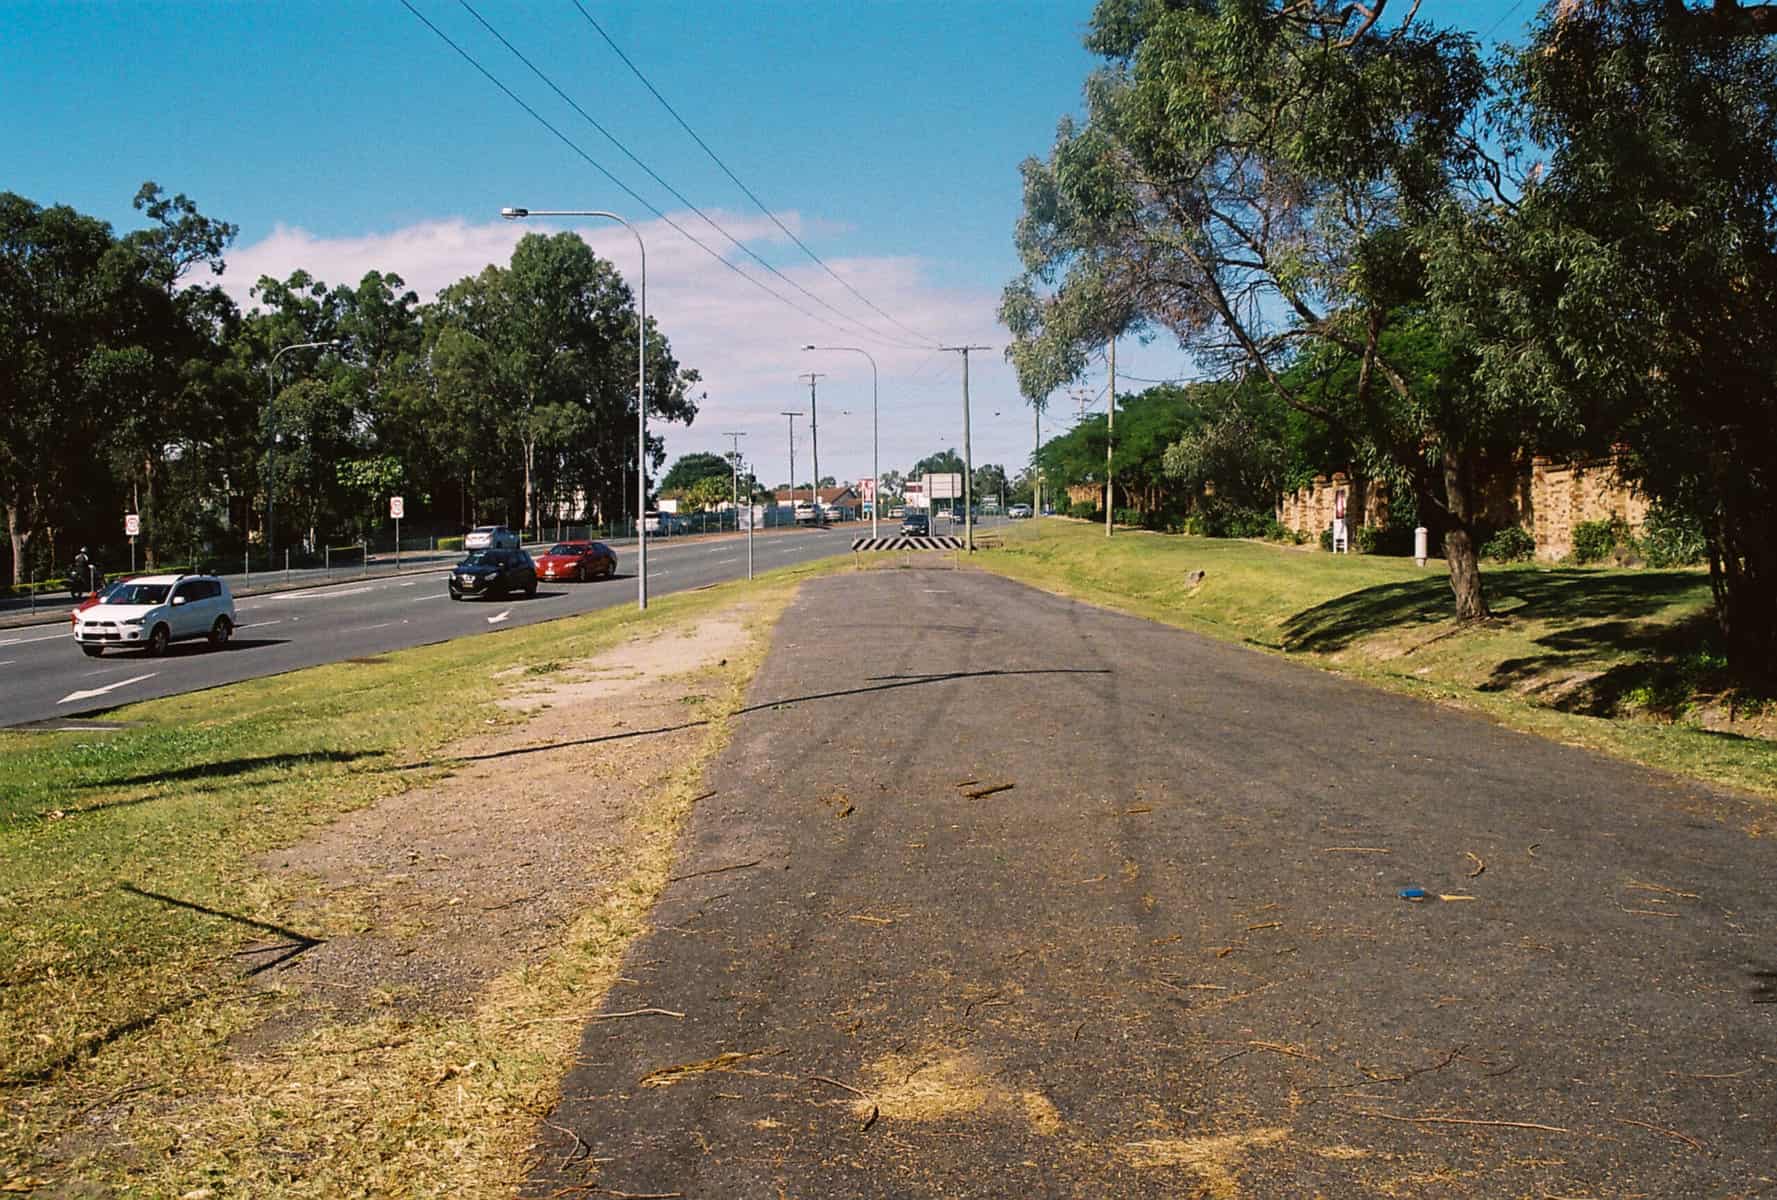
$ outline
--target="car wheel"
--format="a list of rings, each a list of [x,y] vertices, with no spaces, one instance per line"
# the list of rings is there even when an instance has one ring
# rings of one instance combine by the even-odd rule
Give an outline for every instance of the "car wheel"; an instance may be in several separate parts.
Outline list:
[[[225,616],[219,616],[212,627],[208,639],[211,646],[218,649],[226,646],[234,631],[234,626],[231,620]]]
[[[575,582],[580,583],[585,583],[588,579],[585,564],[581,563],[576,568],[575,577]]]
[[[170,628],[164,624],[159,624],[153,628],[146,644],[147,654],[157,657],[165,654],[170,641]]]
[[[102,653],[104,647],[97,645],[93,645],[81,644],[81,650],[89,657],[98,658]]]
[[[524,593],[527,598],[534,598],[538,591],[538,584],[536,578],[533,576],[524,589]]]

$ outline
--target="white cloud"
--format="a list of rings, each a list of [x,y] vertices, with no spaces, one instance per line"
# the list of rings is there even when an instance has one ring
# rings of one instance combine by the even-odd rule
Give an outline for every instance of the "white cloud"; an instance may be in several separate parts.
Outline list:
[[[767,219],[712,212],[713,217],[795,283],[855,320],[843,319],[764,271],[690,214],[673,219],[806,312],[800,312],[727,269],[660,220],[639,225],[647,250],[647,305],[683,365],[700,370],[701,411],[693,427],[666,426],[668,455],[727,448],[724,431],[746,432],[743,449],[768,483],[788,476],[786,410],[808,411],[808,385],[797,376],[812,369],[825,375],[819,382],[821,472],[853,480],[870,474],[871,371],[860,354],[801,351],[804,344],[861,346],[874,354],[880,373],[882,470],[903,469],[933,450],[962,446],[961,366],[957,354],[894,344],[916,340],[871,311],[802,254]],[[634,283],[637,244],[628,231],[608,221],[569,219],[471,222],[451,218],[357,237],[321,237],[283,225],[259,242],[233,250],[222,284],[244,308],[253,306],[249,291],[264,274],[282,279],[298,268],[329,284],[355,283],[372,269],[397,274],[423,299],[492,263],[504,264],[524,232],[573,229]],[[833,271],[895,319],[946,344],[988,345],[969,360],[974,461],[1001,462],[1014,471],[1027,461],[1033,438],[1031,416],[1001,355],[1007,336],[994,319],[1001,279],[962,289],[937,287],[914,257],[877,256],[827,260]],[[778,217],[804,240],[829,231],[793,212]],[[809,472],[807,421],[797,420],[798,478]]]

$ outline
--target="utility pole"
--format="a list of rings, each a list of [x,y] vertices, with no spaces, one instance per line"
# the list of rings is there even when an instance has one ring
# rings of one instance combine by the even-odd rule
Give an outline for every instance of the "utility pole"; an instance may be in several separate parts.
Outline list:
[[[824,513],[819,503],[818,492],[820,485],[820,475],[818,467],[818,419],[816,415],[816,380],[825,374],[810,372],[798,377],[808,379],[810,390],[811,451],[813,474],[811,488],[811,500],[814,506],[816,526],[825,525]]]
[[[748,435],[744,432],[725,432],[720,435],[730,437],[732,448],[730,457],[733,470],[732,505],[738,523],[738,474],[740,458],[738,447],[738,439]],[[749,498],[749,521],[751,515]]]
[[[974,552],[972,509],[972,453],[970,437],[969,374],[969,355],[971,351],[985,351],[991,347],[964,345],[939,347],[943,351],[961,353],[963,365],[963,426],[964,460],[965,544],[970,553]]]
[[[790,473],[788,486],[789,490],[789,498],[792,515],[792,525],[795,524],[794,514],[795,492],[794,473],[795,451],[794,434],[794,420],[802,414],[794,411],[781,411],[780,414],[789,418],[789,457]]]
[[[1115,402],[1116,360],[1116,342],[1114,336],[1109,342],[1109,383],[1107,416],[1106,505],[1106,537],[1111,537],[1113,533],[1114,498],[1112,468],[1112,460]]]
[[[1041,408],[1033,401],[1033,415],[1035,422],[1035,451],[1032,462],[1033,506],[1033,517],[1042,517],[1040,460],[1041,439],[1040,426]]]

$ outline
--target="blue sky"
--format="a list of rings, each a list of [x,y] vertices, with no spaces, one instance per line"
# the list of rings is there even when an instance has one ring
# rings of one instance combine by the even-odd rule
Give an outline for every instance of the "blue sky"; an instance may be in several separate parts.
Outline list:
[[[7,3],[0,5],[0,101],[8,118],[1,188],[134,227],[130,198],[146,178],[193,197],[205,212],[241,226],[224,283],[245,305],[253,279],[302,267],[331,283],[354,282],[371,268],[399,273],[423,296],[506,255],[525,228],[575,228],[632,279],[636,246],[623,229],[589,220],[519,226],[498,220],[500,206],[610,209],[640,223],[649,251],[649,305],[684,364],[701,369],[707,398],[692,428],[669,427],[668,454],[726,448],[721,431],[746,431],[743,448],[768,482],[787,478],[785,409],[808,406],[801,371],[827,372],[820,385],[821,470],[854,480],[870,473],[870,368],[860,355],[801,353],[804,343],[863,345],[880,364],[882,469],[906,469],[918,456],[962,442],[959,356],[895,344],[914,340],[867,309],[799,251],[692,142],[568,0],[470,0],[488,22],[647,165],[779,271],[856,320],[839,318],[768,275],[770,285],[840,328],[827,326],[754,288],[657,220],[498,91],[396,0],[373,3]],[[1019,467],[1029,456],[1032,420],[999,353],[1007,339],[993,318],[1000,289],[1018,270],[1011,233],[1020,208],[1018,162],[1048,152],[1058,118],[1078,109],[1081,84],[1095,63],[1079,44],[1091,3],[961,0],[944,3],[611,3],[583,0],[584,7],[731,169],[840,276],[899,321],[939,342],[992,345],[971,359],[974,460]],[[733,261],[739,254],[605,140],[453,0],[409,1],[614,175]],[[1425,0],[1420,17],[1505,39],[1519,35],[1536,2]],[[1118,351],[1123,371],[1158,379],[1188,368],[1175,348],[1129,343]],[[1058,395],[1045,425],[1071,417],[1074,404]],[[807,475],[806,422],[798,422],[799,477]]]

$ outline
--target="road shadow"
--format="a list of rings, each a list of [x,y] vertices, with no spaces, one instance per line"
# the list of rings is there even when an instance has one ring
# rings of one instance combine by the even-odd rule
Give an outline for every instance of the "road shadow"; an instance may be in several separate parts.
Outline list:
[[[1507,619],[1529,617],[1568,627],[1591,621],[1627,621],[1646,618],[1699,591],[1705,581],[1694,572],[1650,571],[1610,574],[1573,568],[1489,573],[1485,578],[1491,604]],[[1326,653],[1340,650],[1369,635],[1406,624],[1444,621],[1451,615],[1451,596],[1448,581],[1440,576],[1364,588],[1305,609],[1287,618],[1282,627],[1284,649]],[[1584,641],[1584,632],[1567,632],[1563,635]]]
[[[206,639],[171,643],[160,658],[174,660],[200,656],[211,653],[261,649],[285,644],[291,639],[269,638],[245,638],[236,636],[220,647],[212,647]],[[143,646],[117,647],[107,646],[100,660],[133,661],[145,661],[154,659]]]
[[[980,679],[1059,675],[1105,675],[1113,673],[1107,668],[1049,668],[1042,669],[965,671],[921,675],[868,677],[868,686],[833,690],[760,702],[735,710],[734,716],[788,708],[803,704],[947,682]],[[426,769],[442,765],[503,759],[579,746],[586,746],[682,731],[708,725],[711,721],[705,718],[658,727],[541,744],[479,754],[450,756],[433,762],[397,764],[370,770],[394,772]]]

